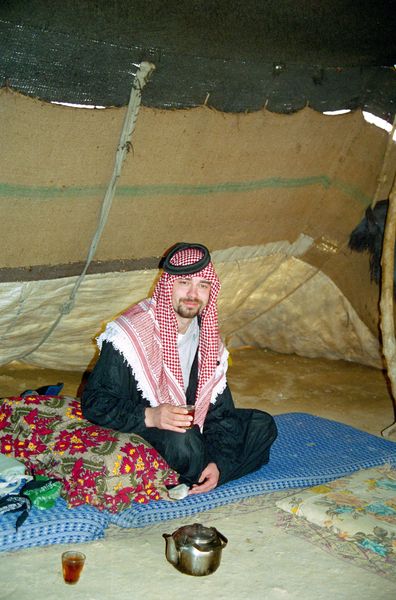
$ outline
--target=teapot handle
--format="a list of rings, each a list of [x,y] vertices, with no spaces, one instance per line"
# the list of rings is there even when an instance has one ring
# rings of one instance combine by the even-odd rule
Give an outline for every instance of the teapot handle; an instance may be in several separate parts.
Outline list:
[[[222,534],[218,531],[218,535],[221,542],[221,545],[223,549],[227,544],[228,542],[228,539]]]

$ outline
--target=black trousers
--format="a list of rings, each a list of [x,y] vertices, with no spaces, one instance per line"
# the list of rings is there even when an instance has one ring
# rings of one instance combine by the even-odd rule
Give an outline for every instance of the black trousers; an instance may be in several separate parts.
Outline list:
[[[180,483],[186,483],[190,485],[197,482],[200,475],[208,463],[206,450],[203,437],[197,425],[184,433],[180,433],[156,428],[145,428],[136,432],[157,450],[166,461],[170,467],[174,469],[180,475],[179,479]]]
[[[262,411],[251,409],[234,409],[237,415],[237,430],[230,436],[226,430],[222,440],[221,429],[215,437],[201,433],[197,425],[184,433],[176,432],[154,428],[143,428],[136,432],[155,448],[173,469],[180,474],[179,482],[191,485],[197,482],[202,472],[209,462],[215,462],[220,470],[219,485],[240,477],[254,471],[268,462],[271,446],[277,436],[277,430],[273,417]]]

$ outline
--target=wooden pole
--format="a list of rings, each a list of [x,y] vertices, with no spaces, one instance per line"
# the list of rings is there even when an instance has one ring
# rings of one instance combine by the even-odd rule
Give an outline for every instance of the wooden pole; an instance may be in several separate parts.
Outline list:
[[[371,208],[373,209],[380,198],[379,197],[379,193],[382,186],[387,182],[390,171],[390,167],[389,162],[391,159],[391,154],[394,142],[394,137],[396,130],[396,115],[395,115],[392,126],[392,128],[389,134],[386,148],[383,161],[380,175],[378,179],[376,191],[372,201]]]
[[[383,246],[381,261],[382,275],[381,284],[380,307],[380,325],[382,336],[382,343],[387,372],[391,385],[392,398],[395,421],[381,432],[384,437],[390,437],[396,434],[396,406],[395,402],[396,396],[396,344],[394,326],[394,308],[393,304],[394,294],[394,264],[395,242],[396,218],[396,186],[394,180],[392,189],[389,198],[389,203],[384,233]]]

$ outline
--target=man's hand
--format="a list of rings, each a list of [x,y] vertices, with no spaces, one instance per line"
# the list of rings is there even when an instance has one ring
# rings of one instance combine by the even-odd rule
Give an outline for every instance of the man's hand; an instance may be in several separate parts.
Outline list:
[[[220,474],[216,464],[212,462],[208,464],[202,472],[197,484],[193,485],[189,493],[190,494],[196,494],[200,493],[207,492],[213,489],[217,486]]]
[[[181,433],[183,433],[187,430],[185,428],[191,425],[193,418],[183,406],[177,406],[170,404],[161,404],[156,407],[149,407],[145,409],[145,425],[148,427],[155,427],[160,429],[164,429]]]

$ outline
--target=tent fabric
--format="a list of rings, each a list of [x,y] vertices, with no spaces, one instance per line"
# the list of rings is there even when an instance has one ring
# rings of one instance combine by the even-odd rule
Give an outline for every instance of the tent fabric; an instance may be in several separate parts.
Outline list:
[[[87,2],[72,0],[54,5],[53,0],[30,0],[28,4],[12,0],[2,0],[0,15],[6,20],[43,30],[79,33],[88,38],[103,41],[112,41],[127,46],[134,42],[149,47],[168,49],[181,54],[196,54],[199,49],[201,55],[213,58],[231,58],[256,59],[265,56],[282,61],[326,65],[393,65],[395,45],[394,30],[395,16],[393,0],[356,0],[350,3],[343,0],[305,0],[297,3],[293,0],[217,0],[213,3],[202,0],[113,0],[91,0]]]
[[[154,268],[165,249],[177,241],[185,239],[185,230],[194,224],[193,238],[212,250],[296,239],[302,233],[314,238],[320,246],[325,239],[334,247],[334,261],[339,261],[341,248],[373,199],[387,143],[387,133],[366,122],[360,111],[338,116],[324,116],[308,108],[288,116],[262,111],[241,115],[220,113],[206,107],[172,111],[141,107],[132,144],[133,150],[127,154],[109,217],[95,257],[100,262],[131,261],[132,268]],[[85,260],[90,242],[98,224],[98,213],[110,178],[125,109],[85,110],[53,105],[4,90],[0,94],[3,138],[7,149],[0,164],[0,202],[3,218],[0,223],[0,236],[4,241],[0,261],[0,280],[7,281],[12,274],[2,269],[36,269],[35,275],[47,280],[50,266],[77,263],[77,268],[64,275],[78,274],[78,264]],[[389,169],[388,178],[381,187],[381,197],[386,199],[393,173]],[[26,273],[18,272],[16,277],[23,281]],[[120,262],[121,269],[129,266]]]
[[[0,10],[0,84],[43,100],[109,106],[126,105],[136,65],[143,60],[156,64],[156,72],[142,99],[145,106],[159,108],[190,108],[205,104],[225,112],[257,111],[264,107],[276,113],[291,113],[308,106],[318,111],[361,108],[392,122],[395,107],[394,38],[392,32],[392,12],[385,2],[374,3],[376,7],[342,6],[342,2],[321,3],[320,7],[301,6],[288,0],[261,3],[253,0],[242,3],[221,1],[212,6],[189,2],[131,3],[110,2],[68,3],[53,10],[45,0],[35,0],[35,9],[4,3]]]
[[[125,161],[116,196],[95,257],[96,266],[105,267],[86,276],[74,302],[71,293],[97,226],[101,199],[108,181],[125,109],[84,110],[52,105],[4,90],[0,94],[3,134],[7,149],[0,164],[1,237],[3,242],[0,266],[0,351],[1,365],[16,360],[51,368],[85,369],[94,357],[94,339],[102,325],[131,304],[149,295],[162,251],[188,236],[210,248],[222,270],[222,332],[230,348],[249,345],[305,355],[338,358],[379,366],[377,331],[378,286],[370,285],[368,257],[347,250],[349,235],[373,197],[387,142],[387,133],[365,121],[360,111],[335,117],[323,116],[308,108],[288,117],[264,111],[243,115],[225,114],[203,107],[183,112],[143,108],[140,112],[131,150]],[[54,332],[50,329],[61,315]],[[69,273],[59,267],[69,265]]]
[[[305,356],[347,360],[381,368],[381,360],[378,341],[337,286],[319,269],[306,263],[298,257],[307,247],[307,239],[303,237],[294,244],[283,243],[266,247],[246,247],[211,253],[222,286],[219,300],[220,330],[229,349],[247,346],[262,347],[285,353],[295,353]],[[81,285],[74,306],[70,312],[65,311],[76,278],[4,283],[0,288],[0,327],[2,332],[0,364],[18,361],[49,368],[71,370],[84,370],[94,361],[97,350],[94,339],[109,321],[132,304],[147,296],[158,270],[87,275]],[[50,330],[60,311],[64,313],[55,330]],[[92,311],[92,297],[95,307]]]

